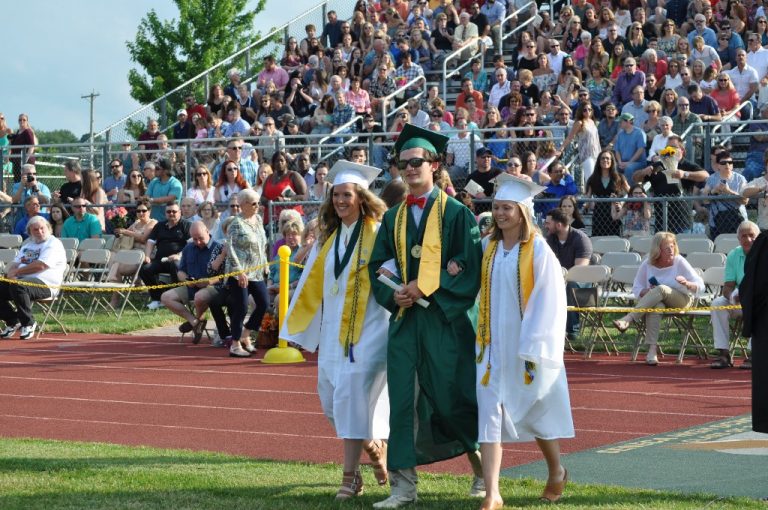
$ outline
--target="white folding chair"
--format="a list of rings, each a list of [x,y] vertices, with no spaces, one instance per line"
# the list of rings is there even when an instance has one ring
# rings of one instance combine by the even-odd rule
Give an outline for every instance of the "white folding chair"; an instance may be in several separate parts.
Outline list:
[[[719,234],[715,240],[714,252],[718,253],[722,253],[727,255],[730,251],[734,249],[740,245],[738,239],[735,234]]]
[[[107,292],[99,292],[95,293],[94,301],[99,300],[99,306],[112,311],[119,320],[128,305],[141,317],[140,312],[136,306],[130,302],[130,296],[137,280],[139,271],[144,260],[144,252],[141,250],[120,250],[111,257],[110,264],[136,265],[135,271],[131,274],[123,276],[122,282],[112,282],[104,280],[96,282],[92,282],[91,289],[114,289],[123,301],[121,306],[116,309],[110,304],[111,296],[108,300]]]
[[[87,249],[79,253],[77,265],[71,274],[71,279],[66,283],[67,291],[62,293],[62,306],[69,305],[73,311],[78,311],[85,312],[87,317],[90,317],[95,309],[95,306],[101,302],[96,298],[90,300],[85,306],[77,301],[75,294],[79,292],[85,292],[94,287],[94,284],[105,280],[108,273],[108,265],[111,255],[111,251],[104,249]]]
[[[713,267],[724,267],[726,256],[722,253],[698,252],[690,252],[685,257],[688,262],[693,268],[697,268],[703,271]]]
[[[3,268],[2,270],[2,274],[5,274],[5,268],[14,261],[18,254],[18,250],[14,248],[4,248],[0,250],[0,265],[1,263]]]
[[[63,237],[59,239],[62,243],[65,249],[73,249],[77,250],[79,244],[79,240],[77,238]]]
[[[623,266],[639,265],[641,262],[641,258],[639,254],[635,252],[607,252],[602,255],[600,263],[602,265],[608,266],[612,272],[618,267]]]
[[[705,234],[695,233],[678,233],[680,234],[676,234],[676,238],[678,242],[682,239],[707,239],[707,236]]]
[[[629,238],[630,246],[630,250],[640,254],[641,256],[646,254],[650,251],[652,240],[652,236],[633,236]]]
[[[595,342],[600,339],[609,354],[611,346],[618,355],[618,350],[606,328],[602,323],[603,313],[597,310],[591,310],[599,307],[601,303],[601,287],[607,284],[610,278],[610,269],[603,265],[591,265],[587,266],[572,266],[566,275],[566,282],[578,285],[569,289],[574,306],[580,308],[579,314],[580,318],[580,333],[584,335],[585,341],[585,355],[592,350]]]
[[[21,235],[13,234],[0,234],[0,248],[17,248],[21,247],[23,240]]]
[[[703,253],[711,253],[715,244],[711,240],[704,238],[691,238],[689,239],[678,239],[677,242],[679,250],[682,255],[686,255],[690,253],[698,252]]]
[[[96,249],[103,249],[105,245],[105,240],[101,238],[87,238],[80,241],[77,247],[78,251],[81,253],[87,250]]]
[[[611,238],[592,239],[592,247],[594,253],[603,254],[609,252],[627,252],[631,246],[627,239],[616,237],[609,237]]]
[[[104,241],[104,246],[103,246],[105,249],[112,250],[116,237],[115,235],[109,234],[102,234],[102,238]]]

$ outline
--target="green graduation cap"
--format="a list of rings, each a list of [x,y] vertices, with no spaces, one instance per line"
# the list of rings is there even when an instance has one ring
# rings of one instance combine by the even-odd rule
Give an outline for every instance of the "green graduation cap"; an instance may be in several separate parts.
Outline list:
[[[411,124],[405,124],[394,146],[394,151],[397,156],[404,150],[420,147],[439,155],[443,153],[449,138],[446,136],[437,132],[421,128]]]

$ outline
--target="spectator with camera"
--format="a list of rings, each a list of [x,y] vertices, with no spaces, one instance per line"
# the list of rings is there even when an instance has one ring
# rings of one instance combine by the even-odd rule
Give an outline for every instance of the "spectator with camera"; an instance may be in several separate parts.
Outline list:
[[[22,165],[21,174],[21,181],[13,185],[12,192],[12,199],[14,204],[23,204],[31,196],[37,196],[41,204],[48,204],[51,200],[51,192],[47,185],[37,180],[37,174],[35,165],[27,163]]]

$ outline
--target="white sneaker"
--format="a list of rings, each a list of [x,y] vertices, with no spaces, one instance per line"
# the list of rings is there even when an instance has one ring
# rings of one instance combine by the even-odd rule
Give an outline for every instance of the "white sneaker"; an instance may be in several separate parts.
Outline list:
[[[411,496],[399,495],[393,494],[386,499],[382,501],[373,504],[373,508],[381,509],[385,509],[400,508],[417,502],[417,496],[409,497]]]
[[[159,301],[151,301],[147,306],[148,309],[153,311],[165,306]]]
[[[230,348],[229,357],[250,357],[251,353],[242,347],[239,341],[233,341],[233,342]]]
[[[469,493],[469,497],[482,498],[486,498],[486,488],[484,479],[481,477],[475,476],[472,483]]]
[[[21,327],[20,334],[20,339],[25,340],[30,338],[34,335],[37,326],[36,322],[32,322],[30,325]]]
[[[654,351],[654,353],[648,353],[646,357],[646,364],[650,366],[657,366],[658,364],[658,360],[657,355]]]
[[[22,326],[18,323],[12,326],[6,326],[6,328],[1,332],[0,333],[0,338],[9,338]]]

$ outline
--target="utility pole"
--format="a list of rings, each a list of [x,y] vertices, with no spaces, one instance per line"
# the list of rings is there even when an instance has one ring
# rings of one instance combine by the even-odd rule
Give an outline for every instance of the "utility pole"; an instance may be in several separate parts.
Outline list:
[[[89,134],[89,158],[90,168],[94,168],[93,163],[94,146],[93,148],[94,141],[93,135],[94,131],[94,101],[100,94],[93,91],[90,94],[81,96],[82,99],[88,99],[90,103],[90,111]]]

